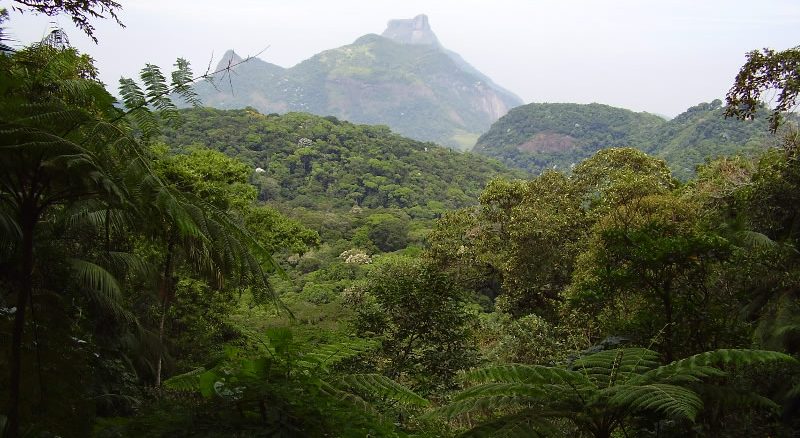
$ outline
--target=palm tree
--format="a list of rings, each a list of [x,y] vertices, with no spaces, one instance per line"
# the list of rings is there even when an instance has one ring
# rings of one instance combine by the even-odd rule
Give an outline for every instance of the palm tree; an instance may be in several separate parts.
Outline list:
[[[691,423],[703,408],[703,400],[693,386],[701,383],[705,378],[725,376],[722,366],[746,365],[760,362],[781,361],[795,361],[791,357],[778,352],[750,350],[719,350],[699,354],[658,367],[659,353],[643,348],[625,348],[604,351],[588,355],[576,360],[568,368],[514,364],[494,366],[471,371],[466,374],[466,380],[479,383],[454,396],[453,402],[437,411],[449,419],[484,415],[487,419],[468,431],[465,436],[556,436],[568,433],[599,438],[607,438],[643,414]],[[752,395],[760,403],[774,405],[771,401]]]

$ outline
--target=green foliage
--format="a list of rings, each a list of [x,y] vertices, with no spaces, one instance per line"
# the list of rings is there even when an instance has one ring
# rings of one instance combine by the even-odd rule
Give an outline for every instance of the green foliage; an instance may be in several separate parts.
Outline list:
[[[210,369],[201,368],[168,380],[165,386],[179,391],[199,393],[206,401],[200,405],[200,411],[210,414],[220,423],[216,425],[203,418],[183,432],[194,434],[230,433],[234,430],[242,433],[259,428],[269,436],[303,436],[327,434],[338,436],[350,436],[368,431],[379,436],[398,436],[394,428],[375,414],[375,406],[366,400],[380,400],[383,404],[396,403],[396,409],[411,409],[426,406],[428,402],[408,389],[382,375],[368,374],[339,374],[333,368],[341,362],[375,348],[377,343],[356,339],[328,345],[310,346],[296,341],[291,330],[284,328],[274,328],[267,331],[267,339],[262,348],[262,355],[251,356],[232,348],[226,348],[227,359]]]
[[[357,311],[355,326],[360,334],[382,337],[381,356],[385,359],[384,372],[389,376],[403,381],[410,379],[413,387],[425,393],[452,386],[455,373],[471,365],[475,356],[468,343],[467,313],[464,308],[462,292],[450,284],[446,276],[439,272],[425,260],[400,256],[384,256],[376,261],[370,268],[364,281],[348,290],[348,299]]]
[[[293,206],[320,209],[324,207],[350,209],[354,204],[366,208],[389,207],[409,209],[426,206],[431,201],[441,202],[444,208],[458,208],[474,203],[486,182],[496,175],[509,175],[508,171],[498,163],[468,154],[453,152],[429,143],[422,143],[398,136],[381,127],[352,124],[300,113],[292,113],[281,116],[260,114],[251,109],[231,111],[192,109],[181,113],[185,123],[175,129],[165,128],[165,141],[179,149],[199,145],[224,152],[262,170],[253,175],[254,182],[260,189],[259,199],[286,202]]]
[[[766,149],[766,124],[762,121],[725,120],[725,108],[721,108],[721,101],[716,100],[710,103],[701,103],[668,121],[654,115],[634,112],[598,104],[581,105],[575,104],[529,104],[514,109],[495,123],[479,140],[475,148],[475,152],[499,159],[511,167],[523,169],[535,174],[547,169],[567,170],[599,150],[617,147],[632,147],[664,159],[677,177],[684,180],[693,176],[695,168],[707,159],[739,153],[752,154]]]
[[[90,23],[90,19],[105,18],[106,14],[117,22],[121,26],[125,27],[118,18],[117,13],[121,6],[118,2],[111,0],[14,0],[15,4],[11,6],[13,10],[22,11],[30,11],[36,13],[41,13],[50,16],[55,16],[61,14],[65,14],[69,16],[77,28],[83,31],[97,44],[98,41],[94,34],[95,30],[94,26]]]
[[[572,284],[566,294],[573,304],[584,308],[588,315],[605,320],[601,325],[609,325],[613,333],[632,334],[641,344],[657,335],[665,326],[660,344],[669,359],[674,358],[676,344],[690,352],[705,349],[709,341],[696,332],[712,323],[710,316],[720,317],[737,308],[726,296],[713,294],[707,287],[714,264],[725,260],[730,254],[730,244],[701,221],[696,205],[669,195],[654,195],[644,197],[617,208],[596,224],[587,251],[578,258]],[[683,331],[680,340],[673,339],[677,330]]]
[[[565,434],[568,430],[596,437],[606,437],[640,419],[670,419],[680,423],[693,423],[705,405],[694,385],[709,379],[718,378],[727,374],[719,367],[724,364],[726,368],[751,366],[756,363],[795,360],[782,353],[748,350],[722,350],[704,353],[658,367],[658,353],[642,348],[624,348],[592,353],[579,358],[566,368],[514,364],[495,366],[473,370],[464,375],[465,380],[477,384],[455,395],[451,403],[436,411],[449,419],[486,412],[500,414],[490,416],[465,434],[469,436],[517,436],[523,432],[529,436],[550,436],[557,431]]]
[[[738,119],[747,120],[751,119],[757,115],[764,105],[761,96],[769,90],[777,91],[777,99],[768,119],[770,129],[774,134],[783,120],[785,113],[795,110],[797,97],[800,92],[799,78],[800,72],[800,48],[796,47],[778,52],[771,49],[755,50],[746,54],[747,60],[736,77],[733,85],[726,97],[728,107],[725,113],[726,117],[734,117]]]

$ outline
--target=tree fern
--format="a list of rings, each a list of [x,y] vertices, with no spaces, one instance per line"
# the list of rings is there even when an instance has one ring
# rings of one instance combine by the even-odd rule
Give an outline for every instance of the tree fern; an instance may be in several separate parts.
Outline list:
[[[552,383],[563,383],[586,384],[588,383],[587,377],[578,372],[561,368],[532,365],[512,364],[508,364],[471,370],[464,374],[464,379],[468,381],[481,383],[494,382],[535,384]]]
[[[404,386],[385,376],[378,374],[348,374],[330,381],[332,384],[340,389],[346,389],[357,394],[387,399],[405,405],[422,407],[427,406],[429,402]]]
[[[725,376],[724,368],[779,361],[793,361],[791,357],[778,352],[751,350],[718,350],[699,354],[658,367],[658,353],[642,348],[622,348],[592,353],[573,361],[569,368],[517,365],[496,366],[471,371],[465,374],[466,380],[479,383],[455,395],[451,403],[434,412],[450,419],[474,414],[499,413],[507,415],[492,419],[467,432],[466,436],[501,436],[502,430],[515,431],[524,429],[529,436],[538,434],[545,436],[555,424],[567,422],[589,434],[600,437],[607,437],[627,419],[635,418],[641,414],[680,421],[693,422],[705,405],[695,388],[702,388],[704,379]],[[741,406],[759,407],[771,409],[774,404],[759,395],[740,398]],[[718,397],[727,397],[733,394],[717,392]],[[709,390],[702,395],[711,396],[716,394]]]
[[[631,411],[646,411],[661,414],[666,418],[694,420],[697,414],[703,407],[702,401],[693,390],[674,385],[656,383],[647,385],[621,385],[610,388],[607,392],[610,396],[609,403],[613,406],[619,406]]]

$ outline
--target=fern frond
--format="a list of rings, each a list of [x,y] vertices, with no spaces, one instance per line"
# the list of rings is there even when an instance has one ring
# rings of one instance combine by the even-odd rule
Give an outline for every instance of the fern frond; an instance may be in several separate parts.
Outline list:
[[[506,438],[520,438],[555,437],[564,434],[547,421],[546,416],[541,415],[541,412],[529,410],[523,410],[523,411],[506,415],[502,417],[492,420],[470,430],[460,435],[460,437],[481,438],[493,438],[497,437]]]
[[[365,412],[372,413],[377,413],[373,406],[357,395],[347,391],[340,390],[322,379],[320,382],[320,389],[323,393],[340,400],[347,402],[356,406]]]
[[[695,390],[701,398],[708,401],[712,401],[716,404],[724,406],[727,409],[757,409],[775,412],[780,411],[780,405],[768,398],[755,393],[751,390],[741,389],[728,386],[722,386],[710,384],[694,386]]]
[[[699,382],[704,378],[725,376],[725,372],[714,367],[706,365],[701,365],[693,363],[673,363],[671,364],[662,366],[630,379],[626,383],[633,385],[638,385],[652,383],[668,383],[672,384],[687,383],[695,383]]]
[[[690,368],[698,366],[741,366],[778,361],[791,362],[796,362],[796,359],[786,354],[775,351],[763,350],[735,349],[719,349],[694,355],[687,358],[676,361],[666,366],[675,366],[683,368]]]
[[[423,407],[429,405],[428,401],[404,386],[385,376],[377,374],[350,374],[341,377],[337,380],[330,382],[335,386],[342,388],[346,388],[356,393],[377,397],[383,397],[397,402],[404,405]]]
[[[193,106],[199,106],[201,103],[198,96],[192,87],[192,82],[194,81],[193,74],[188,61],[182,58],[178,58],[174,66],[177,69],[172,72],[172,84],[171,82],[172,91],[179,96],[187,103],[191,104]]]
[[[177,116],[177,109],[169,97],[169,89],[165,77],[158,66],[151,64],[146,64],[142,70],[140,76],[145,85],[147,100],[148,104],[152,105],[159,113],[160,116],[166,120],[174,120]]]
[[[560,368],[532,365],[514,364],[487,367],[471,370],[465,373],[463,377],[468,381],[480,383],[490,382],[507,383],[550,384],[569,383],[580,385],[588,385],[590,383],[583,374],[575,371]]]
[[[94,263],[85,260],[77,259],[70,259],[69,262],[82,289],[96,304],[100,306],[108,313],[113,315],[118,319],[129,321],[134,319],[132,315],[125,308],[122,304],[120,287],[115,277],[104,268]]]
[[[698,412],[703,408],[703,402],[693,390],[678,386],[666,384],[651,384],[647,385],[622,385],[609,388],[604,391],[611,396],[609,402],[614,405],[633,409],[660,413],[674,419],[686,419],[693,422]]]
[[[189,372],[171,377],[164,382],[164,385],[169,388],[181,391],[190,391],[192,392],[199,391],[200,387],[200,380],[199,376],[207,371],[204,367],[199,367]]]
[[[582,357],[574,361],[572,365],[573,369],[585,374],[601,387],[612,386],[615,382],[627,380],[630,376],[638,374],[654,368],[658,366],[658,352],[643,348],[624,348],[603,351]]]
[[[303,354],[303,360],[311,366],[326,370],[331,366],[374,349],[380,345],[378,341],[357,338],[338,343],[323,345],[314,347],[314,351]]]
[[[466,414],[473,413],[484,413],[500,409],[506,409],[518,410],[532,405],[536,400],[526,396],[498,395],[493,395],[484,397],[477,397],[455,401],[433,411],[428,416],[436,415],[443,416],[448,419],[457,418]]]
[[[779,246],[779,243],[771,239],[767,236],[765,234],[749,230],[741,230],[743,231],[738,231],[734,234],[734,238],[743,244],[746,248],[768,248],[774,248]]]
[[[515,396],[521,396],[533,398],[537,398],[548,394],[554,396],[553,390],[555,386],[549,385],[546,390],[540,385],[535,385],[520,383],[486,383],[468,388],[457,394],[452,400],[456,401],[474,398],[479,398],[500,395]]]

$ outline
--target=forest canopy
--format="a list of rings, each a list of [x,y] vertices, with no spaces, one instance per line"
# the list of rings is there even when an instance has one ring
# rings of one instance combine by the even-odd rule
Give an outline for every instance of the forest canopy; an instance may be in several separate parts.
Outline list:
[[[792,116],[731,112],[718,102],[699,105],[673,121],[599,105],[533,104],[502,119],[521,130],[491,130],[484,139],[536,136],[541,123],[576,133],[590,123],[605,124],[603,136],[589,130],[573,165],[527,174],[487,158],[404,138],[386,128],[300,113],[261,114],[254,110],[177,109],[176,98],[197,103],[190,64],[178,58],[170,75],[149,63],[136,78],[123,78],[118,99],[100,82],[92,59],[61,41],[47,40],[0,56],[0,369],[0,431],[4,437],[327,436],[445,437],[454,436],[794,436],[800,428],[800,250],[800,138]],[[785,90],[785,103],[793,100],[791,52],[752,52],[728,99],[755,98],[764,90],[763,74],[779,80],[765,84]],[[688,148],[709,146],[698,138],[710,132],[750,151],[745,154],[708,158],[689,173],[669,167]],[[115,2],[19,2],[20,7],[86,18],[117,14]],[[627,144],[657,125],[670,146],[657,153]],[[764,130],[756,135],[704,117],[726,111]],[[541,143],[569,147],[569,138],[535,137]]]

